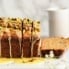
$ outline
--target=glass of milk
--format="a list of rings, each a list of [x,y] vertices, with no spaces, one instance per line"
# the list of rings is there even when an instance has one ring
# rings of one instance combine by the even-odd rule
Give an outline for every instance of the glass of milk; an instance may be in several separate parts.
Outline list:
[[[49,18],[49,30],[50,38],[52,36],[65,37],[69,37],[69,9],[58,9],[56,10],[48,10]]]

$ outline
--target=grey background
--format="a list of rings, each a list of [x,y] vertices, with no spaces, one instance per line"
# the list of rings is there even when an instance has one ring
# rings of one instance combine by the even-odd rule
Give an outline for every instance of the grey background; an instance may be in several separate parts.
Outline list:
[[[49,29],[48,16],[48,12],[46,10],[50,4],[50,0],[0,0],[0,16],[7,17],[26,17],[31,18],[36,20],[40,20],[41,22],[41,36],[49,36]],[[55,5],[56,4],[61,8],[69,8],[69,0],[53,0],[55,1]]]

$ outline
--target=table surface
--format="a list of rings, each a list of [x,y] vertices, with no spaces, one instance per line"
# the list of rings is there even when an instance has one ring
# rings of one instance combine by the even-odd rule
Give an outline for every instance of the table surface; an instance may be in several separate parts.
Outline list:
[[[0,58],[0,64],[4,63],[13,62],[19,64],[24,64],[28,63],[31,64],[35,63],[39,63],[45,60],[45,58],[42,58],[35,57],[31,58]]]
[[[69,62],[67,62],[63,60],[52,58],[41,58],[35,57],[37,58],[34,57],[32,58],[9,58],[11,59],[7,58],[0,58],[0,69],[69,69]]]

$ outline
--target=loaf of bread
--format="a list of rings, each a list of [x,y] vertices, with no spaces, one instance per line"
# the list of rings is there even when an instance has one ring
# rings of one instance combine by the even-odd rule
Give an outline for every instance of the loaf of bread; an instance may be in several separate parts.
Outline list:
[[[23,35],[22,39],[23,37],[22,48],[22,56],[28,57],[29,55],[29,57],[32,56],[30,57],[35,56],[33,57],[38,56],[38,51],[40,40],[40,36],[39,38],[40,34],[40,22],[38,21],[33,21],[29,19],[26,19],[26,17],[23,21],[23,34],[21,35]],[[35,50],[36,50],[36,51],[35,52]]]
[[[28,57],[34,57],[32,56],[37,57],[38,55],[38,51],[40,40],[40,36],[39,38],[40,34],[40,22],[38,21],[34,21],[30,19],[26,18],[22,19],[18,18],[0,18],[0,57],[8,57],[9,59],[9,57],[13,58]]]
[[[65,50],[69,48],[69,38],[57,37],[51,37],[47,38],[42,38],[41,42],[42,40],[41,44],[41,48],[42,56],[45,56],[45,54],[50,54],[50,51],[54,51],[53,52],[55,56],[59,56],[62,55],[62,54]]]

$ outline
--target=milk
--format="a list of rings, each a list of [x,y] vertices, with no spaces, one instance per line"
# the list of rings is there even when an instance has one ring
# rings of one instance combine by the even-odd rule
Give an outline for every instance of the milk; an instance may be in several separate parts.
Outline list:
[[[57,10],[48,10],[49,18],[49,31],[50,37],[54,36],[65,37],[69,37],[69,9],[59,9]]]

